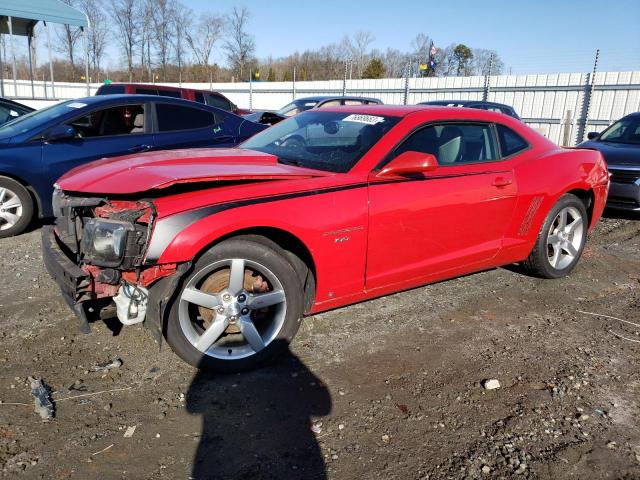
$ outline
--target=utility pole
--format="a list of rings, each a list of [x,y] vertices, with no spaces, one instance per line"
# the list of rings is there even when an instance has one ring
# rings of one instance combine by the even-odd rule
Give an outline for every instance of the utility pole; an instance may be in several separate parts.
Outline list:
[[[343,86],[342,97],[346,96],[346,92],[347,86],[346,88],[347,76],[347,62],[345,59],[344,67]]]
[[[409,87],[409,81],[411,66],[411,62],[409,62],[406,67],[405,78],[404,92],[403,99],[403,105],[407,105],[408,101]]]
[[[296,96],[296,68],[294,65],[293,70],[292,83],[293,85],[292,90],[293,100],[295,100]]]
[[[599,48],[596,51],[592,73],[587,75],[587,83],[585,86],[582,110],[578,123],[578,129],[576,139],[576,144],[581,143],[584,139],[586,128],[588,122],[591,98],[592,96],[599,57]]]
[[[490,87],[490,77],[492,72],[493,56],[493,52],[490,56],[487,75],[486,73],[485,78],[485,80],[483,94],[483,101],[487,102],[489,93]]]

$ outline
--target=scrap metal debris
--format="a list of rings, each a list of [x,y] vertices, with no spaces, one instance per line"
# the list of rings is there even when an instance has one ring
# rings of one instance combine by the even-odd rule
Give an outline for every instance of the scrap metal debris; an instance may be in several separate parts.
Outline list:
[[[123,363],[121,359],[117,358],[116,359],[101,363],[99,363],[92,367],[93,372],[94,371],[106,371],[117,368],[121,367]]]
[[[39,414],[44,421],[53,417],[55,412],[53,403],[52,403],[49,391],[42,380],[31,377],[27,377],[30,383],[32,396],[34,396],[35,412]]]
[[[123,436],[125,438],[131,438],[133,435],[136,429],[136,425],[128,426]]]

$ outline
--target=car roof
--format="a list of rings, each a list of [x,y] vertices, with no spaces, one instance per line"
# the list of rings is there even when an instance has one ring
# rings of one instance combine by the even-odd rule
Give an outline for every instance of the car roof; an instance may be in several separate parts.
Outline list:
[[[209,93],[220,96],[224,96],[221,93],[213,90],[199,89],[180,87],[170,85],[152,84],[133,83],[121,82],[112,82],[112,83],[100,85],[102,86],[98,88],[113,86],[130,86],[151,89],[161,89],[179,91],[193,91],[198,92]]]
[[[348,96],[336,95],[334,96],[315,96],[299,98],[295,99],[294,102],[303,101],[317,101],[317,102],[329,100],[343,100],[341,99],[350,100],[364,100],[371,101],[380,102],[380,99],[370,97],[354,96]]]
[[[176,103],[190,106],[209,107],[208,105],[181,98],[169,97],[155,95],[137,94],[110,94],[108,95],[100,95],[69,100],[69,102],[74,102],[83,103],[89,105],[95,105],[115,103],[126,103],[145,102],[150,101],[166,103]]]
[[[472,108],[429,105],[372,105],[340,106],[324,107],[313,111],[320,112],[339,112],[368,115],[372,115],[404,117],[417,113],[423,113],[430,120],[453,120],[458,119],[463,120],[467,119],[489,121],[489,122],[498,120],[503,122],[507,119],[516,120],[515,118],[492,111]],[[302,115],[307,112],[303,112],[298,115]]]
[[[448,105],[453,104],[466,106],[467,105],[483,105],[505,107],[511,109],[512,107],[508,105],[496,102],[485,101],[481,100],[432,100],[418,103],[421,105]]]

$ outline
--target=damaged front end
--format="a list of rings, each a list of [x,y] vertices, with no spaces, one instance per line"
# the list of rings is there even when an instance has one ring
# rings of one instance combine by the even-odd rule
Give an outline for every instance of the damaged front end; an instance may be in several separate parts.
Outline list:
[[[174,264],[150,265],[145,262],[145,254],[154,225],[155,209],[152,200],[120,200],[103,197],[74,196],[56,189],[53,198],[53,208],[56,219],[55,226],[43,228],[43,256],[48,271],[59,285],[65,298],[80,320],[82,332],[89,332],[88,314],[104,318],[116,316],[125,326],[143,322],[147,317],[154,321],[153,331],[157,339],[161,340],[164,309],[182,273],[188,266]]]

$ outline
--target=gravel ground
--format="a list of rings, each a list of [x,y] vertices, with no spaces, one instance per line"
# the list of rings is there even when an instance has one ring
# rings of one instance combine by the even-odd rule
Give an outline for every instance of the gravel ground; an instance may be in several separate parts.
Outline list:
[[[92,335],[79,334],[75,319],[45,272],[39,249],[39,230],[0,242],[0,471],[3,478],[104,479],[175,479],[188,478],[279,479],[590,478],[640,479],[640,327],[616,319],[640,322],[640,217],[605,218],[589,241],[581,263],[569,278],[552,281],[523,276],[516,268],[496,269],[394,295],[307,318],[288,355],[274,366],[241,375],[215,376],[201,373],[180,361],[165,345],[161,351],[143,327],[118,328],[118,323],[94,323]],[[44,422],[34,411],[28,376],[41,377],[52,392],[56,417]],[[97,368],[100,364],[119,359],[123,365],[107,370]],[[483,380],[498,379],[501,388],[485,390]]]

